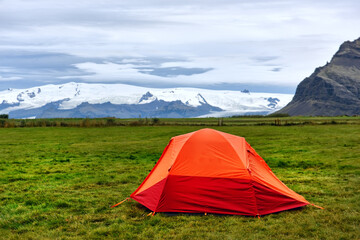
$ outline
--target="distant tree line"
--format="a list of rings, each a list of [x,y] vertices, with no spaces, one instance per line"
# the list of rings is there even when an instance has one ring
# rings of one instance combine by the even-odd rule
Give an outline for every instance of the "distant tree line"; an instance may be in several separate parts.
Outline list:
[[[265,115],[235,115],[230,117],[233,118],[271,118],[278,117],[276,118],[283,117],[290,117],[290,115],[286,113],[271,113],[273,114]]]
[[[143,119],[117,119],[112,117],[106,118],[100,118],[66,119],[8,119],[7,115],[4,117],[0,117],[0,128],[29,127],[99,127],[122,126],[149,126],[160,125],[162,124],[159,118]]]
[[[316,118],[308,117],[287,117],[284,115],[275,114],[272,118],[263,116],[259,117],[250,116],[246,117],[213,118],[175,119],[146,118],[120,119],[112,117],[104,118],[89,118],[39,119],[8,119],[8,115],[0,115],[0,128],[12,128],[35,127],[81,127],[85,128],[94,127],[105,127],[130,126],[134,127],[141,126],[193,126],[204,127],[227,126],[255,126],[260,125],[281,126],[304,125],[344,124],[360,124],[360,116],[354,117],[314,117]]]

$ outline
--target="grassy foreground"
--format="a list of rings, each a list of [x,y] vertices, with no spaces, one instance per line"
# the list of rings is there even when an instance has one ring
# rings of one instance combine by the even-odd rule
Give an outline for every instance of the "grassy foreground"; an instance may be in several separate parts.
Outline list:
[[[171,137],[177,135],[200,129],[195,126],[162,126],[83,128],[53,127],[43,128],[0,128],[0,239],[102,239],[106,238],[125,239],[360,239],[360,125],[330,125],[272,126],[236,126],[214,127],[219,130],[244,137],[266,161],[276,175],[289,187],[303,196],[309,201],[326,208],[322,210],[309,206],[300,209],[264,216],[260,219],[242,216],[190,215],[183,214],[171,216],[160,213],[152,217],[146,216],[150,211],[134,201],[126,202],[112,210],[108,207],[129,196],[143,180],[155,164]]]

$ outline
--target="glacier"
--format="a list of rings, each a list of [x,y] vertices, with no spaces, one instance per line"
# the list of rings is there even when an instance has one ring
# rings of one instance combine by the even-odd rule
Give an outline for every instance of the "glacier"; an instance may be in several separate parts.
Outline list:
[[[46,118],[69,117],[119,117],[123,118],[146,117],[222,117],[237,115],[268,114],[280,109],[292,100],[293,94],[247,92],[249,91],[214,90],[195,88],[151,88],[122,84],[70,83],[56,85],[52,84],[24,89],[11,89],[0,91],[0,114],[9,114],[10,118]]]

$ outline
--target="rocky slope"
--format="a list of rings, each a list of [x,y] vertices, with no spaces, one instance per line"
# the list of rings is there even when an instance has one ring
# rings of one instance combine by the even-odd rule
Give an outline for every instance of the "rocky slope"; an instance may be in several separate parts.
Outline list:
[[[291,115],[318,116],[356,115],[360,115],[360,38],[352,42],[348,41],[344,42],[328,64],[322,67],[317,68],[313,74],[309,77],[304,79],[298,86],[293,100],[285,107],[277,113],[287,113]]]

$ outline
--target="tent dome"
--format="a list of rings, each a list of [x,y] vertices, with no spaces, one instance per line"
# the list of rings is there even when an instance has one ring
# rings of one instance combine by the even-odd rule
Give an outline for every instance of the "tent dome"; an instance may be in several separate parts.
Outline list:
[[[245,140],[244,138],[207,128],[186,134],[174,137],[170,140],[158,162],[143,182],[130,197],[154,212],[175,212],[231,214],[255,216],[268,214],[299,207],[309,204],[303,197],[290,189],[278,179],[265,162]]]

